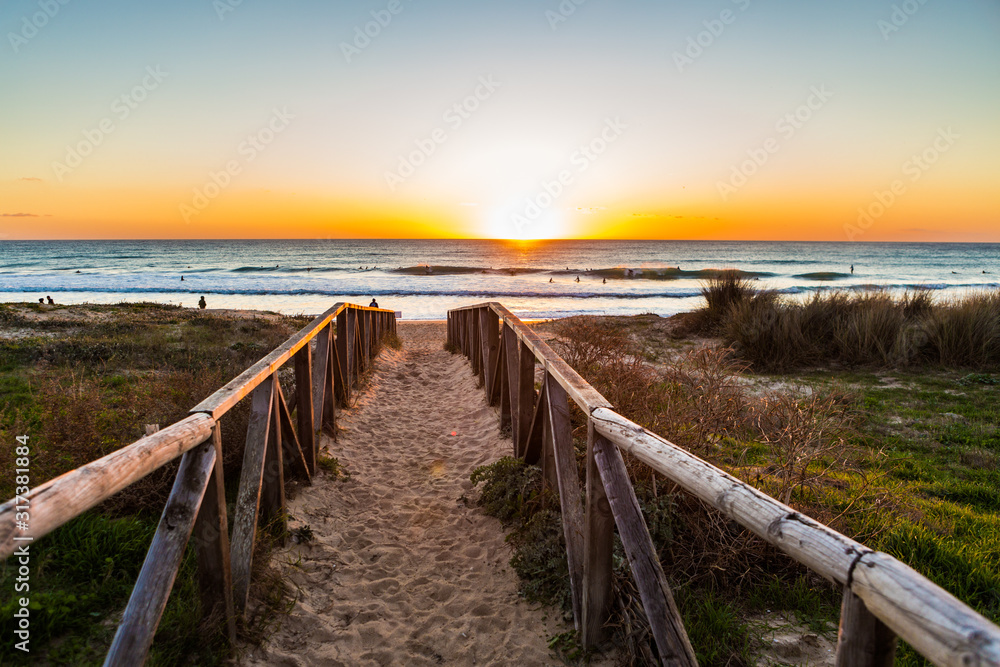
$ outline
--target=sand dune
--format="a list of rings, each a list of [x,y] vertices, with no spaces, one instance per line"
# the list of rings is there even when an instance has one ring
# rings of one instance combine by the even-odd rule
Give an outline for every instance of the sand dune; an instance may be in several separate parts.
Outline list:
[[[443,351],[444,323],[405,323],[398,328],[405,343],[402,351],[384,350],[374,379],[353,409],[342,413],[339,442],[324,440],[325,453],[338,458],[351,477],[337,480],[324,474],[289,502],[292,526],[309,525],[315,536],[309,544],[291,544],[273,556],[298,598],[292,611],[266,646],[245,656],[243,665],[264,665],[541,665],[560,664],[547,646],[547,638],[570,629],[556,611],[529,604],[518,598],[516,577],[507,564],[511,555],[498,521],[485,516],[467,496],[476,496],[468,479],[472,469],[507,454],[512,444],[498,436],[496,411],[488,407],[464,357]]]

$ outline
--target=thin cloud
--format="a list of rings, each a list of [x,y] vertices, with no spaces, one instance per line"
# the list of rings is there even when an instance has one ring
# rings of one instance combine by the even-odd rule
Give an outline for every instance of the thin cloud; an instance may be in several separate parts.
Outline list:
[[[27,213],[4,213],[0,215],[0,217],[10,217],[14,218],[29,217],[43,217],[37,214]]]
[[[43,179],[35,177],[22,177],[18,180],[25,181],[41,182],[44,180]]]

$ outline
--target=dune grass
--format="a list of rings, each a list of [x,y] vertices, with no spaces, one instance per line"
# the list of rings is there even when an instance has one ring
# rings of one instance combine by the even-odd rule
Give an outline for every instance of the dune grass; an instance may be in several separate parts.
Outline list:
[[[881,290],[854,292],[820,291],[804,302],[783,299],[736,274],[727,273],[707,281],[702,291],[707,305],[694,313],[693,321],[702,332],[717,335],[756,369],[771,371],[832,365],[891,367],[937,366],[971,368],[1000,368],[1000,290],[972,292],[950,300],[935,300],[927,290],[911,291],[897,296]]]
[[[624,415],[803,512],[872,547],[894,555],[995,622],[1000,621],[1000,400],[1000,374],[909,364],[888,374],[884,367],[822,368],[791,374],[756,374],[747,362],[720,348],[672,345],[669,360],[648,354],[662,339],[665,328],[642,316],[631,318],[574,318],[547,325],[560,334],[552,345]],[[638,498],[701,662],[705,665],[752,665],[763,649],[759,616],[766,611],[791,613],[810,630],[834,638],[839,609],[839,591],[626,456]],[[621,552],[616,550],[616,603],[613,622],[617,643],[636,664],[650,664],[648,634]],[[548,553],[558,552],[560,525],[557,517],[547,519],[551,533],[512,539],[535,581],[561,581]],[[932,304],[919,294],[907,300],[884,300],[884,295],[872,295],[862,308],[883,307],[913,317],[933,314]],[[901,643],[897,665],[927,665],[911,647]],[[578,427],[577,456],[582,468],[585,449]],[[549,592],[548,601],[561,602],[567,592]],[[511,530],[516,535],[527,522],[513,520]],[[530,510],[520,492],[511,497]],[[575,427],[584,425],[582,415],[575,414]]]
[[[21,332],[21,337],[0,339],[0,430],[6,442],[18,435],[29,435],[33,486],[104,455],[143,436],[145,424],[165,426],[185,417],[189,409],[307,323],[304,319],[272,316],[246,320],[151,304],[41,308],[30,305],[0,305],[0,327]],[[101,665],[144,558],[177,469],[176,462],[138,482],[32,545],[32,652],[29,661],[8,642],[0,645],[0,664],[27,664],[44,658],[55,664]],[[193,555],[189,549],[159,629],[150,660],[150,665],[222,664],[228,652],[216,626],[202,626]],[[248,415],[246,406],[238,406],[221,421],[228,501],[234,502]],[[0,632],[11,637],[14,568],[9,560],[0,567]],[[0,448],[0,493],[5,499],[13,496],[13,450]],[[245,639],[255,637],[267,623],[266,614],[256,616],[240,629]],[[266,609],[282,603],[267,591],[254,593]],[[50,319],[34,320],[35,313],[43,313]]]

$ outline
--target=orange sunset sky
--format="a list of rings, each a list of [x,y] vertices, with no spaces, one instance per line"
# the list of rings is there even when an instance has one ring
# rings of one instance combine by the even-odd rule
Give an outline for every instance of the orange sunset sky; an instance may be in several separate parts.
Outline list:
[[[402,238],[435,237],[1000,241],[1000,6],[995,2],[758,2],[754,0],[672,3],[565,0],[463,3],[386,0],[359,3],[183,1],[162,6],[126,2],[45,4],[16,0],[0,8],[2,104],[0,130],[0,239],[143,238]]]

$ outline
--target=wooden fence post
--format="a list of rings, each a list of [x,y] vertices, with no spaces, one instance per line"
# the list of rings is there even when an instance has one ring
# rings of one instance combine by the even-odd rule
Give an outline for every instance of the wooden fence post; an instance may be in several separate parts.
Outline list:
[[[503,326],[503,337],[505,352],[506,371],[505,375],[508,395],[507,399],[514,456],[518,456],[521,433],[521,414],[519,405],[520,387],[520,343],[514,330],[505,322]]]
[[[316,473],[316,463],[317,443],[315,430],[312,376],[312,350],[308,344],[302,347],[294,356],[296,395],[296,416],[298,431],[298,439],[311,475]]]
[[[348,316],[348,312],[346,308],[337,315],[336,332],[336,352],[342,378],[342,398],[344,405],[348,405],[350,400],[352,385],[350,371],[350,356]]]
[[[587,469],[586,474],[586,504],[584,546],[584,574],[581,629],[581,642],[585,648],[594,647],[602,641],[604,634],[603,628],[612,601],[613,563],[613,541],[614,519],[594,457],[594,440],[601,437],[595,433],[592,421],[588,419]]]
[[[264,468],[264,462],[273,405],[272,391],[274,382],[266,381],[254,389],[251,399],[252,405],[248,428],[232,535],[231,560],[234,596],[234,602],[238,611],[245,610],[249,594],[250,576]]]
[[[697,665],[696,659],[674,601],[629,479],[627,470],[618,448],[604,438],[595,438],[593,445],[594,457],[631,569],[662,662],[666,665]]]
[[[280,444],[283,451],[283,457],[290,465],[295,474],[306,482],[311,484],[312,473],[309,469],[309,462],[293,426],[290,413],[284,398],[280,383],[276,383],[275,388],[277,397],[275,417],[280,433]],[[311,433],[311,428],[306,430]]]
[[[208,618],[218,613],[225,619],[228,639],[232,646],[236,640],[235,609],[233,602],[230,551],[220,424],[216,423],[212,433],[212,445],[216,452],[214,469],[207,485],[193,533],[197,557],[202,610],[203,617]]]
[[[518,398],[518,425],[517,456],[522,457],[530,464],[538,459],[528,460],[528,452],[532,450],[534,444],[531,440],[533,436],[532,425],[536,402],[536,396],[534,385],[535,355],[528,345],[521,341],[519,355],[518,386],[517,390]]]
[[[849,586],[845,586],[843,595],[838,637],[836,660],[837,667],[891,667],[894,663],[897,640],[896,635],[880,620],[869,611],[862,600],[853,593]]]
[[[583,509],[570,420],[568,397],[565,390],[551,374],[546,371],[547,417],[546,423],[550,436],[551,460],[554,464],[569,571],[574,619],[577,631],[581,632],[583,565]]]
[[[497,368],[497,356],[499,352],[499,319],[497,314],[487,306],[480,310],[480,327],[482,331],[482,349],[484,374],[483,378],[487,394],[487,402],[491,405],[496,405],[498,396],[493,391],[495,378],[494,374]]]
[[[273,385],[271,393],[273,402],[269,423],[269,432],[265,447],[266,451],[262,479],[260,510],[265,522],[276,520],[283,526],[286,524],[282,437],[280,421],[280,408],[278,404],[280,397],[280,388],[278,384],[277,373],[271,376],[270,381]]]
[[[331,340],[329,348],[331,353],[327,355],[327,366],[326,379],[324,387],[323,414],[321,422],[323,431],[324,430],[336,439],[337,426],[336,421],[336,408],[337,400],[335,395],[336,391],[336,366],[335,341]],[[330,333],[332,337],[332,328]]]
[[[323,408],[327,384],[327,377],[328,367],[327,358],[330,354],[331,336],[330,326],[328,325],[317,334],[315,354],[312,358],[311,390],[312,406],[311,412],[313,417],[312,431],[317,434],[322,427]]]
[[[183,455],[178,473],[152,542],[104,664],[108,666],[125,666],[140,665],[144,663],[169,596],[207,488],[212,478],[216,461],[214,442],[206,441]]]

